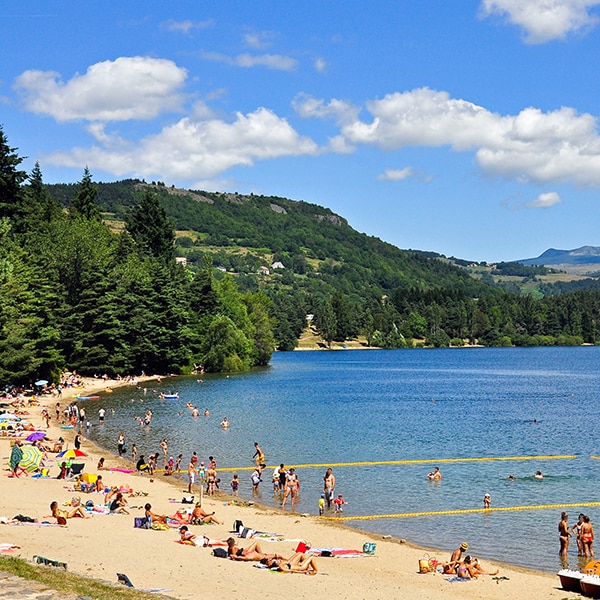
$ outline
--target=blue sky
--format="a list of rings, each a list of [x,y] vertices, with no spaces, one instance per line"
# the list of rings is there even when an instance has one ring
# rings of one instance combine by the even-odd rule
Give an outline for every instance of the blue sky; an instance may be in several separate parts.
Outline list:
[[[320,204],[347,218],[352,227],[400,246],[475,260],[500,261],[538,256],[549,247],[568,249],[598,244],[600,169],[600,79],[597,66],[600,53],[600,0],[434,0],[291,2],[157,2],[42,1],[4,0],[0,8],[0,28],[3,40],[0,67],[0,121],[11,146],[18,148],[28,171],[38,159],[47,183],[79,181],[86,164],[97,182],[137,177],[186,188],[276,195]]]

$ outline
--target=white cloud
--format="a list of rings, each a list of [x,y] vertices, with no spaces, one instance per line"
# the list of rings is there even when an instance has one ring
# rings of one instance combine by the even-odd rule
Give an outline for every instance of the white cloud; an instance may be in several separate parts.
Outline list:
[[[485,17],[494,14],[505,16],[510,23],[520,26],[526,32],[526,41],[533,44],[542,43],[556,39],[563,39],[570,33],[593,27],[598,21],[597,17],[590,14],[589,9],[600,4],[600,0],[483,0],[481,4],[481,12]]]
[[[87,164],[90,168],[103,170],[118,176],[157,177],[172,181],[197,181],[215,178],[228,169],[239,165],[251,166],[256,161],[296,155],[316,155],[319,147],[309,138],[301,136],[286,121],[265,108],[261,108],[246,115],[238,113],[232,123],[217,119],[205,120],[182,119],[172,126],[166,127],[157,135],[145,137],[138,145],[129,144],[120,148],[106,148],[99,146],[88,148],[76,148],[67,152],[57,152],[44,157],[46,161],[56,166],[77,167]]]
[[[193,30],[197,30],[206,29],[214,26],[214,20],[210,19],[205,21],[194,21],[190,20],[178,21],[171,19],[161,24],[162,28],[168,31],[182,33],[185,35],[190,35]]]
[[[247,53],[240,54],[235,56],[231,56],[219,53],[211,52],[207,52],[202,54],[203,59],[221,62],[231,65],[246,68],[261,66],[276,70],[290,71],[296,68],[298,62],[293,58],[277,54],[259,54],[255,55]]]
[[[428,147],[448,146],[458,152],[473,151],[477,162],[485,174],[534,183],[569,182],[582,186],[600,186],[600,139],[598,135],[596,118],[589,114],[578,114],[574,109],[564,107],[558,110],[545,113],[536,108],[526,108],[516,115],[503,116],[464,100],[450,98],[448,93],[422,88],[403,93],[392,94],[366,104],[373,118],[368,122],[357,119],[342,126],[341,132],[351,146],[368,144],[390,152],[407,146]],[[327,116],[327,104],[313,100],[305,111],[313,116]]]
[[[327,71],[328,63],[322,58],[316,58],[314,62],[314,66],[315,70],[319,73],[324,73]]]
[[[548,208],[563,201],[559,194],[555,192],[541,193],[536,199],[530,202],[526,203],[526,206],[533,208]]]
[[[274,38],[275,38],[275,34],[271,32],[252,32],[244,35],[244,41],[247,46],[253,49],[258,49],[260,50],[265,49],[271,46]]]
[[[358,117],[361,108],[355,106],[348,102],[337,99],[333,99],[328,103],[320,99],[316,99],[306,94],[301,93],[296,96],[292,103],[294,109],[302,118],[326,118],[333,119],[339,123],[345,123],[354,122]]]
[[[57,72],[30,70],[26,71],[15,80],[14,88],[19,92],[26,109],[37,114],[48,115],[61,122],[74,120],[107,121],[122,121],[136,119],[152,119],[162,112],[179,110],[183,100],[180,89],[187,77],[187,71],[169,60],[137,56],[133,57],[120,57],[113,61],[105,61],[91,65],[83,75],[77,74],[65,83]]]
[[[412,167],[406,167],[402,169],[385,169],[384,173],[378,175],[377,179],[385,181],[402,181],[406,179],[410,178],[414,175],[414,171]]]

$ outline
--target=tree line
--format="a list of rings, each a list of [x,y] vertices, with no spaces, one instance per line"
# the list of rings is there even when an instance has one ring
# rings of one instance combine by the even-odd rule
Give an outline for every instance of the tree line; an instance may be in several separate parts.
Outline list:
[[[87,167],[68,208],[53,198],[44,184],[38,163],[29,175],[20,168],[23,159],[9,143],[0,127],[0,384],[24,383],[41,378],[55,381],[66,366],[84,375],[147,373],[184,373],[201,364],[206,371],[233,372],[268,364],[275,346],[270,300],[262,291],[240,293],[231,277],[215,278],[210,256],[194,272],[176,264],[174,252],[174,228],[155,194],[148,190],[129,210],[123,230],[114,232],[103,220],[97,201],[97,188]]]

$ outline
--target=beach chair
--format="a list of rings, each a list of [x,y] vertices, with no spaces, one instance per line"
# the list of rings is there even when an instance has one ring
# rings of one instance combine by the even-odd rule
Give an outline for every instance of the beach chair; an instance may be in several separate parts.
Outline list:
[[[82,472],[86,464],[82,463],[73,463],[71,466],[69,475],[69,479],[79,476]]]

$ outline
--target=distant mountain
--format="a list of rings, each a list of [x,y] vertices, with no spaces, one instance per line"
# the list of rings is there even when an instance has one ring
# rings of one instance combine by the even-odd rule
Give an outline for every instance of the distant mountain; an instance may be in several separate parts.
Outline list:
[[[562,268],[571,266],[581,270],[582,265],[589,266],[592,271],[600,269],[600,247],[588,246],[584,246],[579,248],[571,250],[562,250],[551,248],[546,251],[536,258],[523,259],[516,261],[522,264],[531,266],[536,265],[558,268]]]

